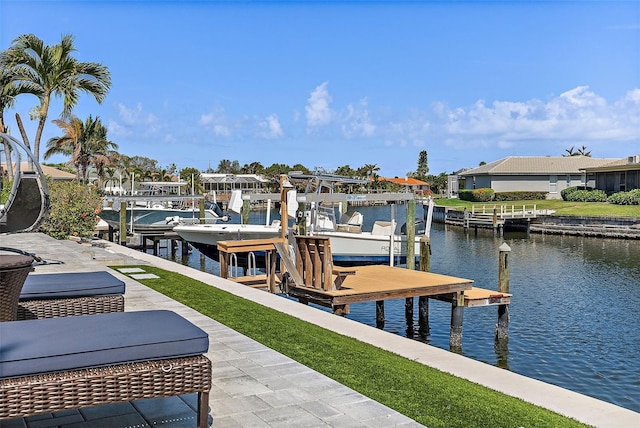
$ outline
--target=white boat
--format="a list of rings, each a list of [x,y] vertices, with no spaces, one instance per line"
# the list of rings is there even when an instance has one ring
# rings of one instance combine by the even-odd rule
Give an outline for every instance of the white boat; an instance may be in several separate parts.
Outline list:
[[[181,196],[138,196],[130,197],[116,197],[105,201],[105,205],[99,214],[100,218],[113,228],[119,228],[120,220],[121,202],[126,202],[126,218],[127,228],[134,231],[165,230],[169,231],[179,224],[192,224],[201,223],[199,206],[193,206],[193,197]],[[217,204],[205,200],[204,215],[203,220],[205,224],[211,224],[219,221],[226,222],[228,219]],[[190,202],[192,206],[185,206],[185,202]]]
[[[335,222],[335,213],[342,203],[371,200],[382,201],[407,201],[415,197],[411,193],[354,194],[334,193],[336,184],[349,185],[359,185],[367,182],[362,180],[332,175],[315,175],[289,174],[292,180],[309,180],[305,195],[296,195],[292,191],[288,192],[288,206],[289,217],[294,218],[298,203],[310,204],[306,213],[306,233],[312,235],[329,236],[334,263],[344,265],[379,264],[406,264],[406,236],[395,233],[396,223],[394,218],[387,222],[375,221],[372,231],[362,231],[363,217],[359,212],[350,212],[341,216],[339,222]],[[213,259],[218,259],[217,242],[223,240],[234,240],[264,238],[271,238],[281,236],[281,225],[277,221],[271,224],[257,225],[214,224],[210,225],[177,225],[173,230],[204,254]],[[280,195],[252,195],[244,195],[252,201],[263,200],[273,200]],[[414,255],[419,258],[419,247],[420,235],[417,231],[414,242]],[[229,208],[234,211],[234,201],[242,200],[237,194],[232,196]]]
[[[217,260],[217,245],[218,241],[274,238],[280,236],[281,230],[279,220],[275,220],[269,225],[241,224],[193,224],[189,225],[185,224],[175,226],[173,229],[180,237],[193,245],[206,255]]]

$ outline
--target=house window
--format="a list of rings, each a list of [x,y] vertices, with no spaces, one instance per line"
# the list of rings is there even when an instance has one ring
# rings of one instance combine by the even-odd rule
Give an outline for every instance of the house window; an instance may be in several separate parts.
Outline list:
[[[619,191],[621,192],[625,192],[626,190],[626,172],[622,172],[620,173],[619,184]]]
[[[586,186],[586,171],[582,171],[581,174],[581,186]]]
[[[557,183],[558,179],[557,175],[553,175],[549,177],[549,192],[552,193],[557,193]]]

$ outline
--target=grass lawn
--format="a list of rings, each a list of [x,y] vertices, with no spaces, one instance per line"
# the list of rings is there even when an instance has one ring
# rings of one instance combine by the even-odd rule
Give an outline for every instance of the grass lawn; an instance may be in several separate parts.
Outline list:
[[[138,281],[281,353],[429,427],[581,427],[585,425],[520,400],[445,373],[353,339],[338,334],[176,273],[148,266],[139,266],[146,271],[157,275],[161,278]]]
[[[477,202],[473,203],[456,199],[435,199],[436,205],[464,208],[473,205],[479,206],[484,205],[490,206],[497,205],[504,205],[508,206],[515,205],[516,207],[524,205],[530,207],[535,204],[538,209],[546,209],[555,210],[555,215],[588,216],[592,216],[601,217],[605,216],[624,217],[640,217],[640,206],[636,205],[618,205],[605,203],[585,202],[573,202],[555,199],[518,201],[481,203]]]

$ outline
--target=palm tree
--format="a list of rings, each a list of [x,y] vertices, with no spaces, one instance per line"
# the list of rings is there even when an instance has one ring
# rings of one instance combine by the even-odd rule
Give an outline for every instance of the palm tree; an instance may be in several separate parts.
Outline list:
[[[34,157],[39,160],[42,133],[47,120],[50,103],[53,96],[62,97],[63,103],[63,110],[60,116],[64,119],[71,118],[72,109],[77,105],[80,91],[92,95],[99,104],[104,100],[111,84],[110,74],[107,68],[99,63],[89,62],[81,62],[71,56],[75,49],[73,45],[73,36],[64,34],[60,43],[50,46],[33,34],[25,34],[14,39],[10,48],[0,54],[0,66],[5,67],[11,71],[13,81],[18,85],[23,85],[28,88],[28,92],[38,97],[40,103],[35,112],[38,124],[34,141]]]
[[[5,126],[4,119],[4,111],[13,106],[17,95],[28,93],[28,85],[13,80],[13,73],[7,68],[0,64],[0,132],[7,133],[9,129]],[[11,151],[8,142],[3,140],[6,162],[7,177],[9,181],[13,181],[13,166],[11,160]]]
[[[375,173],[381,169],[375,164],[365,164],[362,168],[362,170],[366,172],[367,179],[368,178],[373,178]]]
[[[88,179],[88,169],[92,164],[96,169],[100,187],[105,167],[111,164],[111,156],[118,146],[107,139],[107,132],[99,117],[94,118],[90,115],[84,123],[78,118],[67,120],[60,119],[52,121],[63,130],[64,134],[59,137],[53,137],[47,143],[47,149],[44,155],[45,160],[56,153],[71,156],[68,164],[76,167],[78,180],[86,183]]]

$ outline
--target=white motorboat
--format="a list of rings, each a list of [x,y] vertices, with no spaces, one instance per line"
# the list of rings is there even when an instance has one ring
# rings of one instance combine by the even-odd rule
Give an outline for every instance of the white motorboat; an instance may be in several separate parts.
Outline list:
[[[291,180],[308,180],[305,195],[297,195],[292,191],[287,192],[287,205],[290,218],[296,218],[296,210],[300,202],[308,203],[305,215],[306,233],[312,235],[329,236],[334,263],[344,265],[381,264],[406,264],[406,235],[395,233],[396,223],[394,218],[389,221],[376,221],[371,231],[362,231],[363,217],[359,212],[349,212],[341,216],[339,221],[335,221],[335,211],[340,208],[340,203],[347,204],[351,201],[385,201],[393,203],[413,199],[415,195],[408,193],[355,194],[334,193],[334,189],[337,184],[346,185],[359,185],[367,182],[362,180],[332,175],[315,175],[289,174]],[[239,224],[181,225],[174,227],[174,231],[204,254],[213,259],[218,259],[217,242],[223,240],[234,240],[281,237],[281,223],[277,220],[270,224],[260,225]],[[234,193],[228,209],[239,212],[242,196]],[[244,197],[253,201],[262,200],[275,200],[280,195],[257,195],[251,194]],[[416,232],[414,242],[414,255],[419,258],[420,232]],[[423,233],[428,234],[429,228],[425,227]]]
[[[113,228],[119,228],[120,220],[121,202],[126,202],[126,220],[127,228],[139,231],[159,230],[170,230],[178,224],[192,224],[201,223],[199,206],[193,204],[193,197],[179,196],[150,196],[130,197],[118,197],[105,201],[105,205],[99,214],[100,218]],[[209,224],[229,221],[217,204],[205,200],[203,222]],[[185,206],[185,202],[190,202],[192,206]]]

